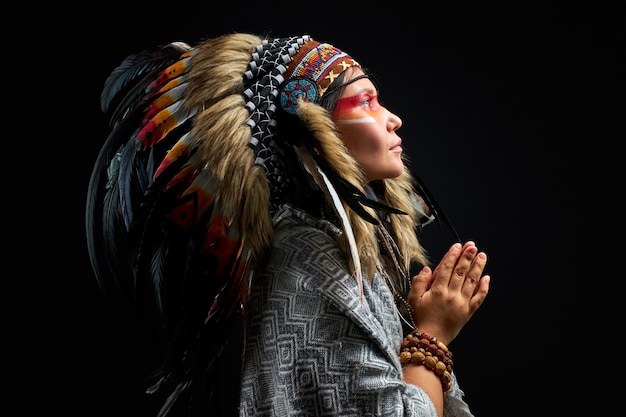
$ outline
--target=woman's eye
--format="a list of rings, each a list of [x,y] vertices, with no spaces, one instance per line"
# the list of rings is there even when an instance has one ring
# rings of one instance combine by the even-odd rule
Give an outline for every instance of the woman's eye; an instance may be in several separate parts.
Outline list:
[[[378,105],[378,100],[377,96],[366,96],[361,102],[361,106],[366,107],[370,109],[375,109]]]

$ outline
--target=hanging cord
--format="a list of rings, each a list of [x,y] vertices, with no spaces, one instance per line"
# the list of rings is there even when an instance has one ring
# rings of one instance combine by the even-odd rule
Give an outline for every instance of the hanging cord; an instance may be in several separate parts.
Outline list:
[[[383,265],[381,265],[380,270],[395,300],[396,308],[403,324],[403,328],[405,332],[412,330],[416,327],[413,319],[414,311],[408,302],[406,298],[410,289],[411,283],[408,272],[404,266],[403,258],[395,242],[383,224],[375,226],[382,247],[385,251],[381,251],[381,256],[384,252],[389,256],[383,258]],[[388,271],[390,269],[395,269],[394,280],[390,277]],[[389,265],[388,259],[393,260],[393,265]]]
[[[457,232],[448,216],[445,213],[433,194],[428,188],[423,181],[417,174],[413,173],[416,188],[418,192],[422,197],[427,205],[430,209],[432,214],[439,225],[443,230],[443,225],[447,226],[458,242],[462,242],[462,240]]]

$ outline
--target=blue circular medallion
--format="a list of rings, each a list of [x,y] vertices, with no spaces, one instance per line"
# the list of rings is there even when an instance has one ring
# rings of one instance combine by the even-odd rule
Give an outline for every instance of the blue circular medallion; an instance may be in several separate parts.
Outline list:
[[[302,77],[297,77],[292,79],[291,79],[282,87],[280,97],[281,105],[285,111],[292,114],[296,113],[297,104],[299,99],[310,102],[315,102],[318,96],[318,88],[316,83],[310,79]]]

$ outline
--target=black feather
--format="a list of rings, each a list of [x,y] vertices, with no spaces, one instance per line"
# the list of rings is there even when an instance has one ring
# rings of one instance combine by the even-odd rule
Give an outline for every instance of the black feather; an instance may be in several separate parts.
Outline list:
[[[116,68],[113,71],[105,81],[100,100],[101,108],[102,112],[107,114],[111,108],[115,108],[119,107],[120,97],[126,95],[128,91],[141,85],[138,80],[151,80],[151,78],[146,76],[162,69],[179,59],[182,53],[189,51],[190,47],[187,44],[179,42],[173,42],[161,47],[149,49],[136,54],[133,54],[124,59],[120,65]]]
[[[368,206],[377,210],[397,214],[407,214],[400,210],[383,204],[368,197],[361,191],[342,177],[324,160],[314,152],[312,152],[313,157],[323,170],[341,198],[352,210],[365,220],[373,224],[378,225],[379,221],[366,211],[362,205]]]

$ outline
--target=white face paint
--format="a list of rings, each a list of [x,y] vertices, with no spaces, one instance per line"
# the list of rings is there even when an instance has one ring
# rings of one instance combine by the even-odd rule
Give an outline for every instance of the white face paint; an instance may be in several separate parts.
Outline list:
[[[376,121],[373,117],[367,116],[365,117],[360,118],[345,120],[339,120],[335,123],[342,124],[347,124],[368,123],[376,123]]]

